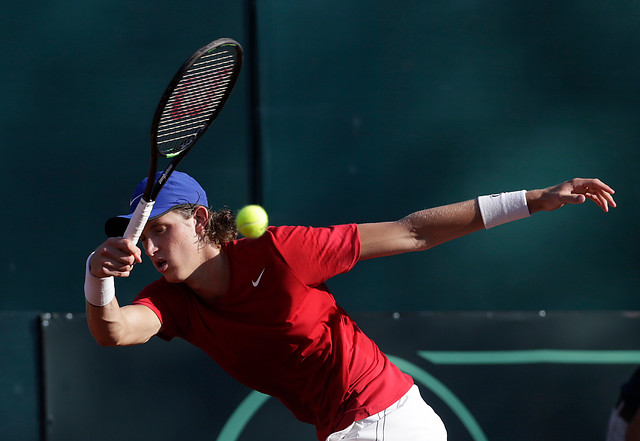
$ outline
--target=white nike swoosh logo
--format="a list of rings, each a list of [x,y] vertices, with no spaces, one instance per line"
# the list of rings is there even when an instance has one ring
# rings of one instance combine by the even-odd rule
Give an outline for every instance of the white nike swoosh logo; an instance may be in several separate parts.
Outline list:
[[[258,278],[257,279],[257,280],[251,282],[253,286],[253,287],[257,287],[259,284],[264,273],[265,269],[263,269]]]
[[[130,207],[132,207],[136,201],[140,199],[142,197],[142,193],[141,195],[137,196],[130,201]]]

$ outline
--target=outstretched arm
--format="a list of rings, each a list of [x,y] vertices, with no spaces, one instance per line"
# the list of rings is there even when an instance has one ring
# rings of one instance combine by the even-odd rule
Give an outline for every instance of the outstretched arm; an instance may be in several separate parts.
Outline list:
[[[478,200],[467,201],[424,210],[413,213],[397,221],[389,222],[362,224],[358,225],[361,243],[361,253],[360,260],[428,249],[443,243],[485,228]],[[586,179],[576,178],[558,185],[543,189],[527,191],[525,195],[528,211],[532,214],[539,211],[552,211],[568,204],[582,204],[589,198],[606,212],[617,205],[612,196],[615,191],[598,179]]]

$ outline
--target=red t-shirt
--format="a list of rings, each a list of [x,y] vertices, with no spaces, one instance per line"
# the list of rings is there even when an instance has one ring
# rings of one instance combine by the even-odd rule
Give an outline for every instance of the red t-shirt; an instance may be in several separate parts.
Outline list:
[[[354,422],[385,409],[405,394],[414,381],[390,362],[373,341],[366,336],[334,299],[324,282],[335,275],[349,271],[356,263],[361,253],[357,225],[344,225],[327,228],[272,227],[259,239],[234,241],[223,245],[223,252],[229,262],[230,284],[228,293],[212,305],[203,303],[185,284],[170,284],[162,278],[146,287],[132,303],[148,306],[156,313],[162,324],[161,337],[168,340],[179,336],[202,349],[233,377],[249,387],[277,398],[300,420],[315,425],[320,440]]]

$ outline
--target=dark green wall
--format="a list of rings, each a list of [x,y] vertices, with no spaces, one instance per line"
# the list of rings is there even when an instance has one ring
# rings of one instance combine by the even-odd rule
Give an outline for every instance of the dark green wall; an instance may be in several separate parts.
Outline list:
[[[395,1],[256,1],[256,28],[249,28],[247,1],[70,1],[26,2],[0,4],[0,38],[4,45],[0,71],[0,119],[4,157],[0,164],[0,185],[3,190],[3,245],[0,252],[0,311],[11,318],[1,337],[0,377],[11,379],[2,384],[2,409],[38,409],[37,346],[32,325],[37,312],[76,312],[84,310],[82,287],[85,256],[103,240],[103,219],[124,211],[133,185],[146,173],[150,122],[159,96],[178,66],[196,48],[222,35],[236,38],[248,48],[252,32],[257,38],[257,76],[264,203],[274,224],[326,224],[396,219],[412,211],[494,192],[547,186],[575,176],[600,177],[615,187],[620,207],[605,216],[594,206],[570,207],[471,236],[426,252],[364,263],[329,284],[348,311],[503,310],[638,310],[637,172],[640,110],[638,81],[640,42],[637,6],[626,1]],[[250,73],[247,68],[219,120],[181,166],[207,187],[212,205],[237,208],[251,201],[251,132]],[[144,263],[131,279],[118,282],[119,299],[125,304],[156,274]],[[22,365],[10,354],[25,345]],[[25,419],[37,420],[35,413],[26,410]]]
[[[203,2],[186,0],[177,3],[168,1],[52,2],[3,3],[0,7],[0,33],[5,51],[0,70],[3,102],[1,119],[5,157],[0,178],[4,193],[2,230],[6,232],[0,258],[0,272],[3,282],[0,309],[74,311],[82,309],[83,260],[104,238],[102,227],[104,219],[127,210],[128,198],[134,186],[148,171],[150,122],[161,94],[180,64],[197,48],[218,37],[228,36],[243,40],[245,33],[243,4],[239,2]],[[248,143],[247,88],[241,84],[198,153],[186,159],[182,167],[199,178],[210,193],[212,204],[239,206],[247,200],[246,147]],[[145,281],[132,282],[132,292]]]
[[[637,309],[638,264],[635,195],[640,115],[638,73],[640,37],[635,6],[624,2],[567,1],[502,1],[474,2],[452,1],[349,2],[325,0],[300,2],[259,2],[259,30],[266,202],[275,221],[318,224],[395,219],[411,211],[499,191],[545,187],[572,177],[601,177],[617,189],[620,208],[605,216],[594,206],[575,207],[478,234],[419,255],[403,256],[361,264],[353,273],[332,283],[342,301],[356,310],[511,309]]]
[[[572,207],[460,240],[427,253],[364,263],[351,275],[334,282],[345,303],[353,309],[636,309],[637,262],[635,189],[639,116],[637,70],[640,39],[632,5],[626,2],[494,2],[367,2],[257,2],[257,25],[261,137],[263,149],[264,201],[274,224],[322,224],[396,219],[414,210],[498,191],[547,186],[574,176],[600,176],[617,189],[620,208],[605,216],[593,206]],[[82,271],[84,258],[102,239],[102,220],[124,210],[133,184],[146,173],[148,130],[158,96],[178,66],[194,48],[219,36],[233,36],[243,43],[249,38],[243,3],[175,2],[56,3],[2,6],[4,53],[2,75],[4,152],[1,181],[5,191],[4,244],[0,264],[3,286],[0,310],[81,310]],[[244,70],[239,86],[217,124],[181,167],[203,181],[214,205],[237,208],[249,200],[249,72]],[[152,274],[121,284],[128,299]]]
[[[376,312],[352,315],[358,324],[402,370],[413,377],[424,398],[443,420],[451,441],[530,441],[559,439],[587,441],[603,441],[608,418],[618,397],[620,384],[627,380],[640,361],[640,343],[635,336],[640,332],[640,318],[636,315],[613,312],[552,312],[545,314],[534,312],[445,312],[393,314]],[[141,347],[100,348],[86,331],[86,319],[83,314],[49,314],[42,317],[44,405],[47,441],[84,441],[89,433],[91,441],[135,441],[151,439],[161,441],[203,440],[220,441],[287,441],[316,439],[313,427],[295,420],[281,403],[249,389],[234,381],[203,352],[179,338],[168,343],[156,338]]]

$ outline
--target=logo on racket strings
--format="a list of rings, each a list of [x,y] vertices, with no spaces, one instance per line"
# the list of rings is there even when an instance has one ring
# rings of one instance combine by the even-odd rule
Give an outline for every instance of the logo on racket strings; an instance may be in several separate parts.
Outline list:
[[[198,88],[199,83],[196,83],[194,88],[194,80],[190,79],[181,86],[181,90],[175,98],[170,113],[174,121],[180,120],[186,117],[194,117],[209,109],[216,96],[219,85],[229,76],[231,69],[226,69],[215,76],[212,82],[204,91]]]

